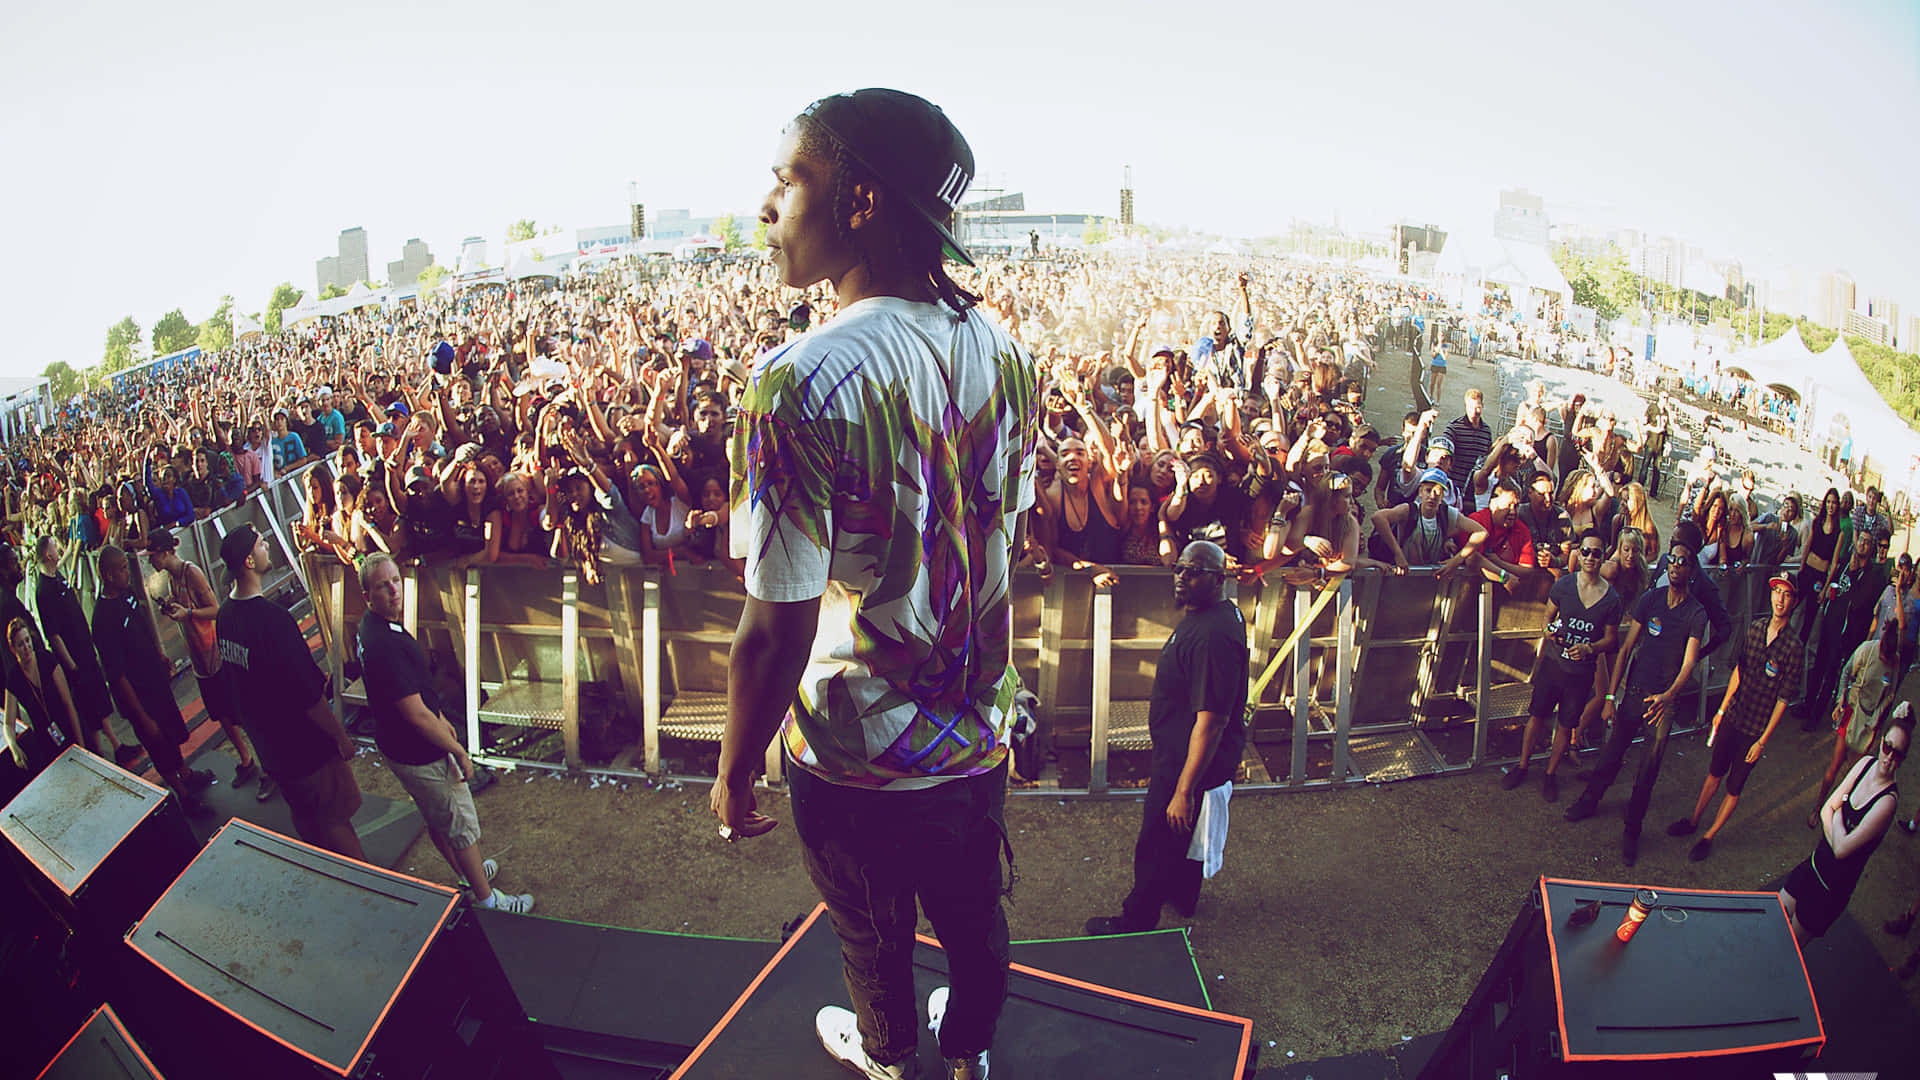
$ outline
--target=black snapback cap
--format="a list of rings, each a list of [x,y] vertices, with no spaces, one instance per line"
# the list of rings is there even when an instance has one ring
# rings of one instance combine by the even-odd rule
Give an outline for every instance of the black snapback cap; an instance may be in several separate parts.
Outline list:
[[[945,256],[970,266],[975,263],[953,235],[949,225],[975,174],[974,156],[964,137],[937,106],[913,94],[891,89],[869,88],[825,97],[811,104],[800,114],[829,133],[857,162],[904,199],[941,235]]]

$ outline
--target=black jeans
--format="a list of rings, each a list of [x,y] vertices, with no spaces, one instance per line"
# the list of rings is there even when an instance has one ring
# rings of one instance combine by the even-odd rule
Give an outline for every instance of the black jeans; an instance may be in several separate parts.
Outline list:
[[[1834,705],[1833,696],[1838,687],[1839,673],[1865,637],[1865,627],[1860,627],[1858,637],[1848,632],[1856,628],[1836,622],[1829,622],[1820,627],[1814,662],[1810,669],[1811,677],[1809,694],[1806,700],[1809,716],[1813,718],[1825,718],[1829,716]]]
[[[807,870],[821,894],[842,944],[845,978],[866,1052],[877,1063],[892,1064],[915,1054],[919,1031],[912,962],[919,903],[947,955],[951,993],[939,1036],[943,1057],[962,1057],[989,1050],[1008,989],[1009,930],[1000,902],[1003,892],[1002,851],[1012,860],[1003,820],[1007,769],[922,790],[880,791],[833,784],[789,763],[788,775],[794,817]]]
[[[189,736],[170,687],[136,690],[142,708],[156,727],[143,732],[137,725],[132,725],[137,739],[146,750],[152,766],[167,778],[182,768],[185,763],[179,747]]]
[[[1646,487],[1649,499],[1658,499],[1661,479],[1661,454],[1650,450],[1642,450],[1636,468],[1636,479]]]
[[[1617,704],[1611,731],[1581,798],[1597,804],[1618,774],[1634,739],[1640,734],[1646,719],[1645,697],[1652,692],[1628,685]],[[1674,712],[1670,708],[1654,726],[1652,737],[1644,749],[1624,815],[1626,830],[1637,834],[1645,817],[1659,772]]]
[[[1165,817],[1177,784],[1177,777],[1151,779],[1134,853],[1134,886],[1122,906],[1122,923],[1130,930],[1145,931],[1157,928],[1162,905],[1170,903],[1185,914],[1192,915],[1202,881],[1202,863],[1187,857],[1193,835],[1176,831]]]

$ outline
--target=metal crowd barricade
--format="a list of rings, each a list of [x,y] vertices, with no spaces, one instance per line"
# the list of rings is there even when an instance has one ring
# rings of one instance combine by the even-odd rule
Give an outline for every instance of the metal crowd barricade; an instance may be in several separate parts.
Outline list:
[[[717,565],[677,568],[604,569],[601,583],[589,584],[575,569],[428,568],[406,573],[410,626],[447,680],[464,684],[464,725],[470,752],[485,764],[630,777],[649,775],[707,776],[724,725],[728,659],[744,596],[739,580]],[[1444,583],[1429,568],[1401,576],[1364,572],[1336,581],[1329,595],[1279,584],[1241,584],[1232,597],[1248,620],[1253,682],[1245,773],[1252,788],[1308,789],[1467,771],[1508,757],[1526,713],[1550,579],[1542,575],[1499,587],[1465,572]],[[1096,587],[1086,573],[1016,574],[1013,604],[1013,665],[1040,700],[1040,745],[1058,755],[1064,778],[1050,792],[1112,790],[1117,757],[1149,750],[1147,712],[1159,651],[1179,620],[1164,568],[1121,567],[1114,588]],[[306,567],[338,675],[351,623],[365,610],[355,575],[335,560],[310,558]],[[1719,579],[1736,636],[1765,609],[1769,566],[1711,572]],[[1704,660],[1679,714],[1702,724],[1726,684],[1737,643]],[[780,778],[778,739],[768,753],[768,779]],[[621,733],[606,715],[623,712],[629,726]],[[339,697],[349,705],[365,704],[354,690]]]
[[[208,517],[170,530],[177,542],[179,558],[202,568],[218,599],[230,595],[232,580],[220,556],[220,546],[226,535],[243,524],[252,524],[275,548],[273,567],[262,582],[265,596],[284,596],[291,609],[308,593],[306,574],[292,541],[291,522],[304,511],[287,509],[298,505],[290,495],[311,465],[249,494],[238,503]],[[154,570],[143,556],[134,560],[135,587],[147,607],[163,652],[176,669],[190,660],[184,633],[176,622],[166,617],[143,579]],[[90,571],[96,583],[84,588],[76,582],[89,614],[97,591],[97,568]]]

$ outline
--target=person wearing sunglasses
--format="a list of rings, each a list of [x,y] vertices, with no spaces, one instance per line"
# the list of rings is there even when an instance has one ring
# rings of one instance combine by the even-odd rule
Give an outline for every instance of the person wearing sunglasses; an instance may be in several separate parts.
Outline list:
[[[1756,619],[1749,627],[1721,704],[1713,719],[1708,741],[1712,754],[1708,772],[1691,817],[1675,820],[1668,828],[1669,836],[1680,837],[1693,834],[1724,779],[1727,792],[1709,829],[1688,853],[1691,861],[1705,860],[1740,799],[1746,782],[1778,726],[1798,688],[1804,665],[1805,649],[1789,626],[1797,598],[1797,583],[1787,572],[1770,578],[1770,618]]]
[[[1173,600],[1185,614],[1164,645],[1156,668],[1150,714],[1151,776],[1134,853],[1134,883],[1117,916],[1095,916],[1084,925],[1088,936],[1155,930],[1165,904],[1191,918],[1203,879],[1218,870],[1223,856],[1231,785],[1244,749],[1249,655],[1245,622],[1238,607],[1222,591],[1228,568],[1225,550],[1206,540],[1188,543],[1173,568]]]
[[[1803,944],[1824,934],[1843,913],[1866,864],[1897,815],[1897,784],[1893,777],[1908,752],[1913,722],[1910,706],[1903,702],[1896,710],[1874,756],[1862,757],[1819,808],[1820,839],[1812,856],[1793,869],[1779,894],[1798,942]],[[1911,961],[1902,968],[1902,976],[1911,974]]]
[[[1540,733],[1557,713],[1542,791],[1544,800],[1555,801],[1558,795],[1557,770],[1592,691],[1597,657],[1615,649],[1624,600],[1598,572],[1606,556],[1606,545],[1597,530],[1583,532],[1575,549],[1578,571],[1559,577],[1549,589],[1540,664],[1535,676],[1519,762],[1509,769],[1501,784],[1508,791],[1524,783]]]
[[[1666,586],[1647,590],[1635,604],[1631,625],[1601,711],[1613,727],[1585,790],[1566,812],[1565,819],[1574,823],[1593,815],[1641,730],[1651,724],[1652,736],[1644,749],[1625,813],[1621,848],[1623,861],[1630,866],[1637,860],[1641,828],[1664,754],[1674,706],[1705,649],[1710,617],[1693,592],[1693,579],[1702,574],[1696,557],[1702,538],[1697,524],[1682,520],[1671,543]]]

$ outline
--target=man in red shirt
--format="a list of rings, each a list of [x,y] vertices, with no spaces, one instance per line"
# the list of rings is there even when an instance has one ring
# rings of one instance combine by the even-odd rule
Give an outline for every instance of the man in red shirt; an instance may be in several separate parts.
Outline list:
[[[1501,480],[1492,487],[1487,507],[1469,515],[1469,519],[1486,529],[1487,537],[1480,550],[1477,563],[1489,580],[1506,583],[1516,577],[1537,571],[1533,539],[1526,524],[1515,511],[1522,500],[1521,489],[1510,480]]]

